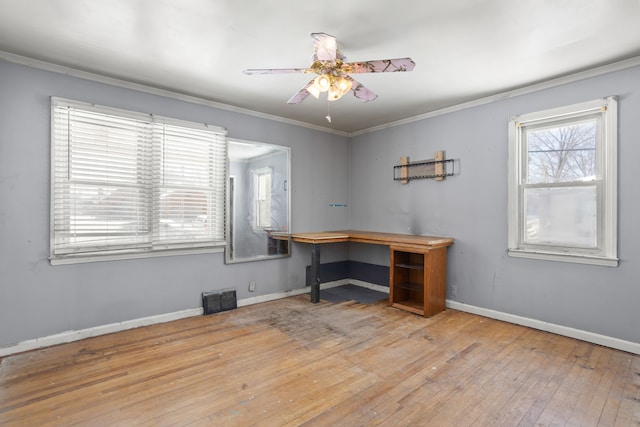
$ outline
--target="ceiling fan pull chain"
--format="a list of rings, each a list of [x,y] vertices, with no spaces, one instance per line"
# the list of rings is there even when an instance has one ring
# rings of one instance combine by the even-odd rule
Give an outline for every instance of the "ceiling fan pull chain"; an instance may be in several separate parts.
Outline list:
[[[329,123],[331,123],[330,108],[330,103],[331,102],[327,101],[327,115],[325,117]]]

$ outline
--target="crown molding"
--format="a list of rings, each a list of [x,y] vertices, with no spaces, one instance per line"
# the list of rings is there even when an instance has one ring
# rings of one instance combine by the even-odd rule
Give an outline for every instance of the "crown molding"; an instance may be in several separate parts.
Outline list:
[[[0,51],[0,60],[88,80],[120,87],[218,109],[282,123],[347,137],[353,137],[415,122],[519,96],[622,70],[640,66],[640,56],[597,67],[516,89],[507,91],[414,116],[353,132],[346,132],[291,119],[234,106],[194,96],[119,79],[30,58],[4,51]]]
[[[640,65],[640,55],[629,59],[586,70],[535,84],[470,101],[441,109],[373,127],[350,133],[349,136],[353,137],[385,129],[419,121],[495,102],[508,99],[551,88],[622,70],[635,67]]]
[[[313,130],[349,137],[349,133],[321,126],[314,125],[304,122],[243,108],[169,90],[141,84],[72,68],[10,53],[5,51],[0,51],[0,60],[65,75],[114,86],[191,103],[268,120],[306,128]]]

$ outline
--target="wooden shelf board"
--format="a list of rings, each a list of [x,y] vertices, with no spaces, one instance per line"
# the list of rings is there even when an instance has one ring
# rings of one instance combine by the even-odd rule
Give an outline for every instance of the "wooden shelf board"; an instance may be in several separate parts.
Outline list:
[[[424,292],[424,285],[419,283],[400,283],[394,285],[394,288],[399,289],[412,291],[423,294]]]
[[[412,264],[400,263],[396,263],[395,266],[396,267],[409,269],[422,270],[424,269],[424,265],[422,264]]]
[[[415,314],[424,315],[424,309],[421,301],[409,300],[404,300],[402,301],[397,301],[392,304],[392,307],[401,309],[415,313]]]

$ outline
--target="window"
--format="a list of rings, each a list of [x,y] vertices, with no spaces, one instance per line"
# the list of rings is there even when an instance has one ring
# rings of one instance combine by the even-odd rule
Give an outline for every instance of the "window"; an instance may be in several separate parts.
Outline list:
[[[616,207],[617,203],[617,107],[615,97],[603,99],[551,110],[517,116],[509,122],[509,254],[513,256],[613,266],[617,265]]]
[[[271,168],[264,168],[253,171],[254,189],[255,228],[260,229],[271,228],[271,192],[272,172]]]
[[[50,259],[53,264],[137,256],[165,251],[205,250],[224,245],[224,213],[226,162],[226,131],[221,128],[52,98],[52,151],[51,238]]]

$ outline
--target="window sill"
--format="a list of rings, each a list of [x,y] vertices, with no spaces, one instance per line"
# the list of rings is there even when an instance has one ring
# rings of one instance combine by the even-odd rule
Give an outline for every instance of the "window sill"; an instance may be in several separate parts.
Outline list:
[[[547,252],[516,249],[508,249],[508,255],[512,257],[564,262],[585,264],[601,266],[618,267],[619,258],[613,258],[576,254],[571,254],[555,252]]]
[[[225,251],[225,246],[219,246],[215,247],[200,248],[186,249],[178,249],[159,251],[116,254],[74,256],[49,258],[51,265],[60,265],[107,261],[136,259],[161,257],[166,256],[186,255],[212,253],[219,253]]]

